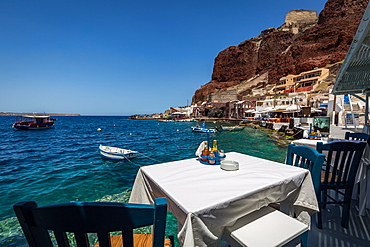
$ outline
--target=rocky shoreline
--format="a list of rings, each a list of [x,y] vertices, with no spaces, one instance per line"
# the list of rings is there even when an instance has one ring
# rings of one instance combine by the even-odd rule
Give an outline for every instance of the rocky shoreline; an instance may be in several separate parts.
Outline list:
[[[294,127],[289,129],[289,123],[287,123],[278,130],[273,129],[272,123],[268,123],[264,126],[262,126],[260,121],[248,122],[244,122],[243,120],[231,119],[209,118],[202,118],[197,118],[196,121],[201,122],[210,122],[225,123],[237,125],[241,125],[258,130],[265,131],[270,138],[280,146],[286,146],[290,144],[294,140],[303,138],[303,129]]]

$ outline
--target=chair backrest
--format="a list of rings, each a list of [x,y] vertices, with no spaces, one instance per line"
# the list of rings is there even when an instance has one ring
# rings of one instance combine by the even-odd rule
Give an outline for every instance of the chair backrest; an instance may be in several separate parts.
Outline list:
[[[325,159],[325,155],[320,153],[316,150],[310,147],[304,146],[295,146],[294,144],[290,144],[288,147],[287,157],[285,162],[286,164],[296,166],[307,169],[310,171],[316,195],[318,195],[319,191],[321,172],[323,164]]]
[[[347,141],[340,142],[335,142],[323,144],[322,142],[317,142],[317,148],[318,152],[322,153],[323,151],[327,151],[326,157],[325,168],[325,173],[324,177],[321,182],[321,186],[341,188],[345,189],[352,188],[354,184],[357,171],[359,165],[362,157],[363,151],[367,143],[355,141],[351,142]]]
[[[87,233],[97,233],[100,247],[110,247],[110,241],[109,232],[122,231],[124,246],[133,246],[133,229],[141,227],[153,225],[153,246],[164,246],[165,229],[167,210],[167,203],[166,198],[157,198],[154,205],[135,204],[129,203],[95,202],[80,202],[59,204],[44,206],[39,206],[33,201],[20,202],[12,206],[15,212],[30,247],[52,247],[53,243],[49,235],[48,230],[54,231],[55,238],[57,242],[58,246],[69,246],[66,232],[74,233],[77,246],[89,246]]]
[[[370,139],[370,135],[365,133],[356,133],[346,132],[345,135],[345,139],[350,140],[355,140],[368,141]]]

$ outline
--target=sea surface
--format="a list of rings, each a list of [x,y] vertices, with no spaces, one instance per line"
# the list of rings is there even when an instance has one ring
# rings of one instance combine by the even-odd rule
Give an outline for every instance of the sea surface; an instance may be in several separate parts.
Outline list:
[[[207,134],[192,132],[190,127],[200,123],[188,122],[159,122],[155,120],[131,120],[126,117],[88,116],[58,117],[54,129],[32,131],[28,130],[16,130],[11,127],[16,118],[12,116],[0,116],[0,246],[27,246],[25,239],[11,207],[17,202],[27,200],[34,200],[40,205],[77,201],[127,201],[137,172],[140,167],[149,165],[195,157],[195,152],[201,142],[207,139]],[[238,152],[279,162],[283,162],[286,154],[287,147],[278,145],[269,137],[267,132],[246,127],[243,131],[213,133],[209,135],[210,140],[217,139],[218,147],[226,152]],[[98,151],[99,144],[124,148],[135,150],[141,152],[138,157],[129,161],[119,161],[109,160],[101,157]],[[176,235],[177,225],[175,218],[169,215],[167,225],[168,234]],[[220,123],[206,123],[210,127]],[[103,130],[97,132],[98,127]]]

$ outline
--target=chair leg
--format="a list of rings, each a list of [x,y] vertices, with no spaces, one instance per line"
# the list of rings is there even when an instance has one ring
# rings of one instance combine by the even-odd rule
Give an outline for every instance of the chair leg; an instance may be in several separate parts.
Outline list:
[[[321,211],[316,214],[316,225],[318,229],[322,229],[322,216],[321,207],[320,210]]]
[[[344,205],[343,208],[342,216],[341,225],[344,228],[348,228],[349,224],[349,205]]]
[[[307,245],[308,235],[309,231],[306,232],[301,235],[301,247],[307,247]]]
[[[348,228],[349,224],[350,209],[351,203],[351,193],[348,194],[350,195],[345,195],[345,197],[342,212],[341,226],[345,228]]]
[[[326,196],[327,190],[323,190],[322,192],[321,190],[321,197],[320,201],[322,202],[321,207],[321,208],[326,209],[327,200]]]
[[[320,191],[318,196],[317,197],[318,204],[319,210],[319,211],[320,212],[316,213],[316,225],[318,229],[322,229],[322,209],[323,211],[322,203],[322,199],[324,194],[323,191]]]

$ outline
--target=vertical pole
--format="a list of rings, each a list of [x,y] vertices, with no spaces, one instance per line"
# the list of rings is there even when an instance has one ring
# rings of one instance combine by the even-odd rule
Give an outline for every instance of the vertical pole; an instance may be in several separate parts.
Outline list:
[[[350,106],[351,113],[353,124],[356,131],[356,126],[353,110],[351,98],[351,95],[350,94],[348,95]]]
[[[365,114],[365,124],[368,125],[369,118],[368,113],[369,115],[369,93],[366,93],[366,99]]]
[[[344,109],[345,116],[344,114],[345,129],[346,127],[347,129],[347,116],[346,111],[344,107],[345,103],[345,98],[344,98],[343,97],[342,106]],[[345,94],[344,96],[345,97]]]
[[[339,118],[338,121],[337,125],[335,123],[336,109],[336,95],[334,95],[333,106],[332,115],[333,119],[332,120],[332,124],[337,126],[338,125],[339,125]]]

